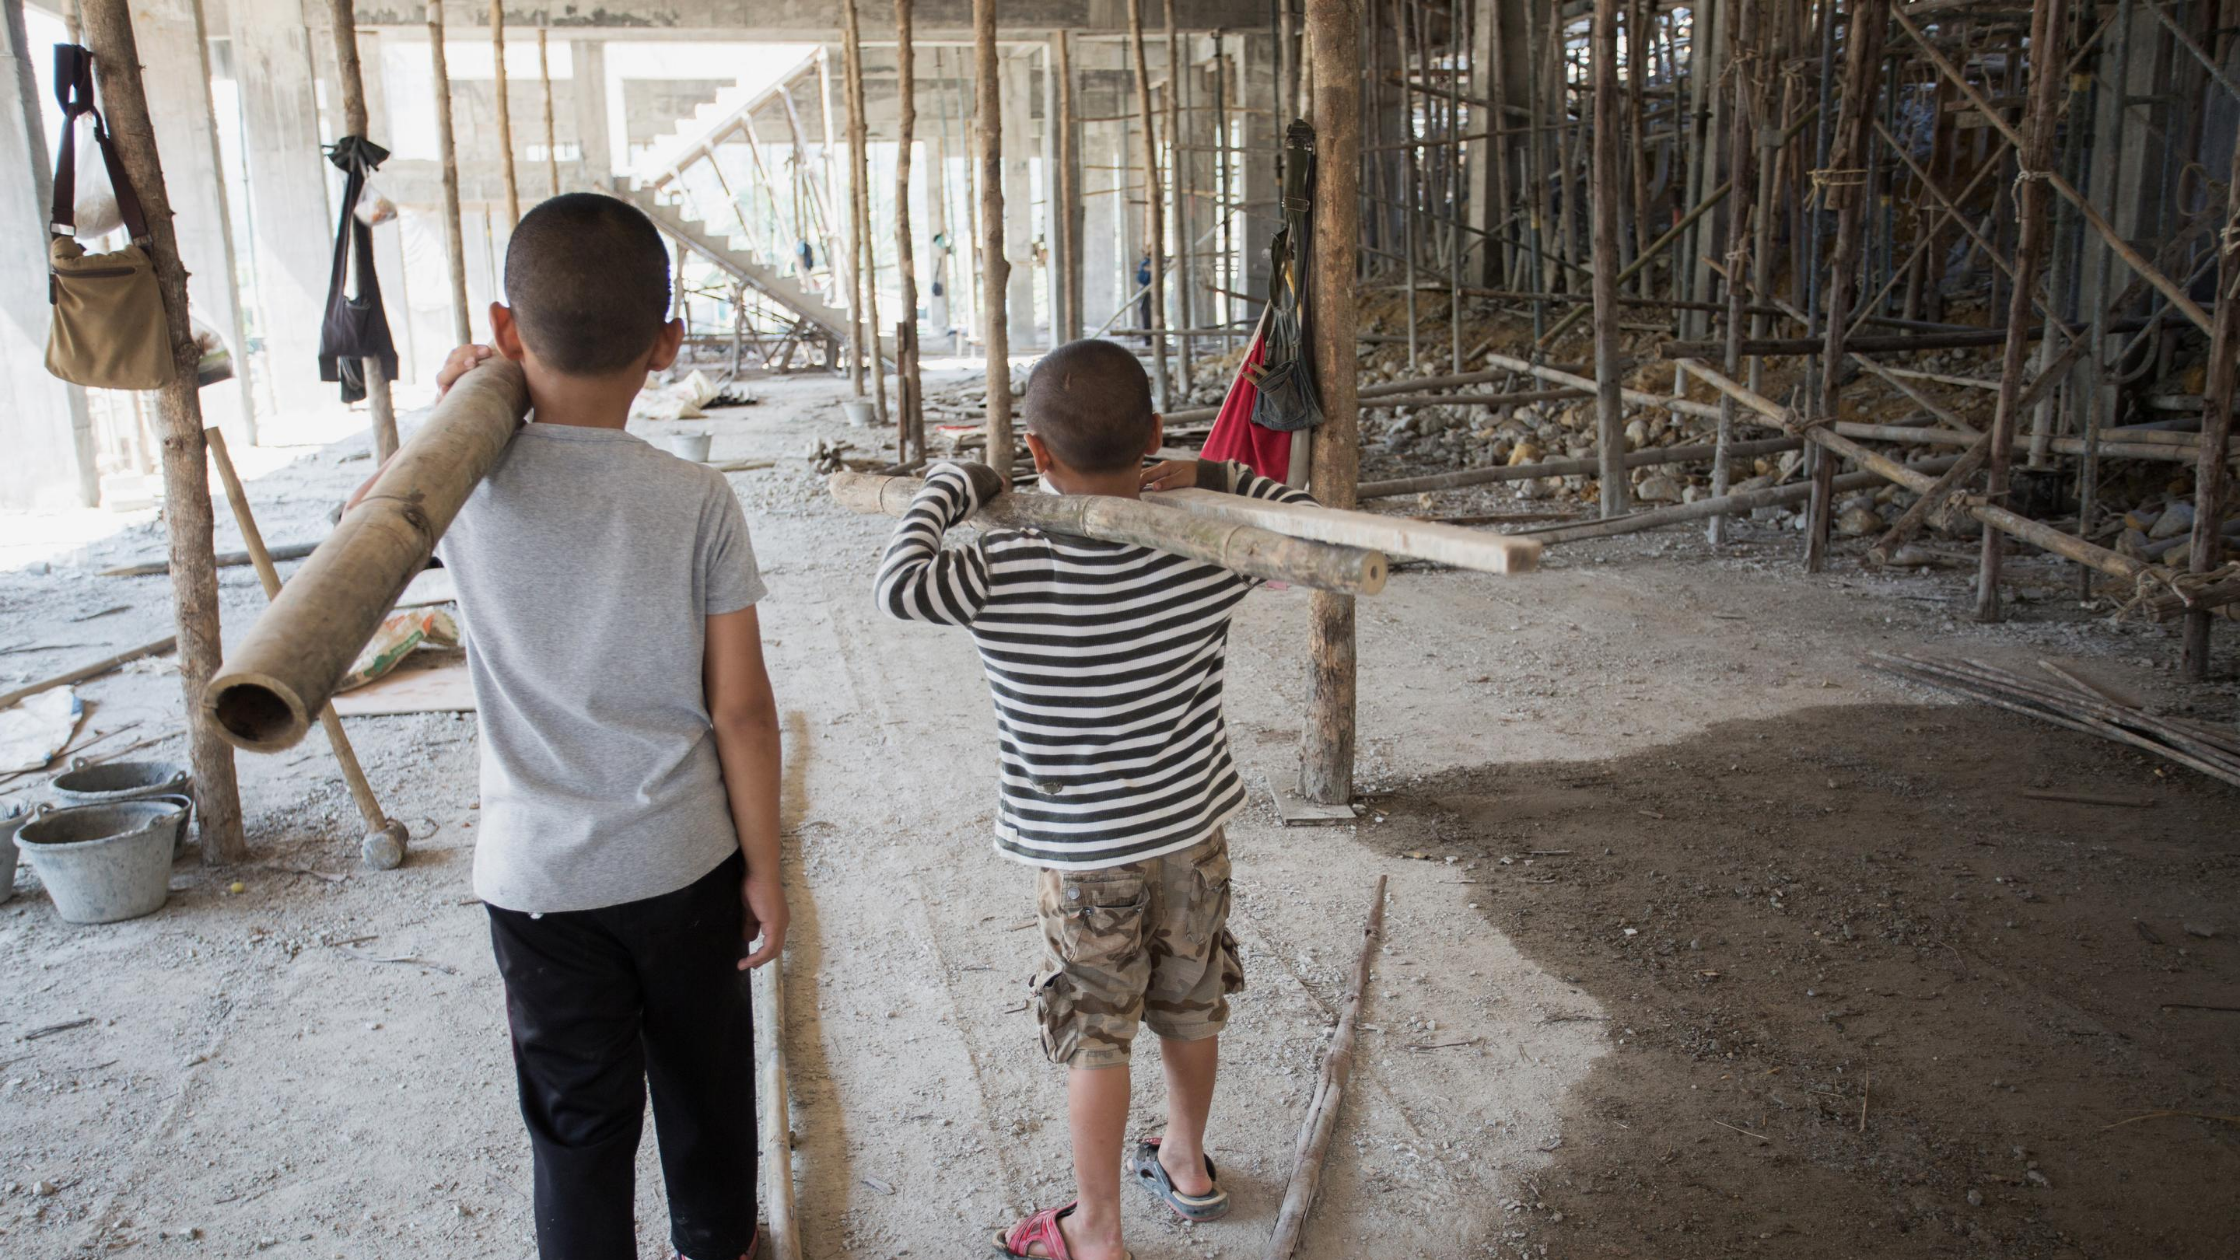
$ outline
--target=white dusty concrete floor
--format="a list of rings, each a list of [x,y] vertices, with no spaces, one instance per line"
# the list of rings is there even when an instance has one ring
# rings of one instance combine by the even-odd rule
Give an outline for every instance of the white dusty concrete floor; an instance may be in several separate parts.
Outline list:
[[[1606,757],[1686,740],[1715,722],[1896,696],[1856,662],[1870,648],[1948,647],[2015,662],[2051,652],[2095,658],[2106,677],[2164,695],[2174,643],[2164,632],[2084,624],[2050,565],[2018,562],[2032,600],[2001,628],[1956,621],[1958,576],[1800,575],[1792,536],[1745,530],[1744,543],[1713,557],[1693,532],[1573,547],[1530,578],[1407,572],[1361,609],[1361,782],[1373,808],[1357,827],[1280,829],[1268,793],[1292,774],[1304,694],[1304,592],[1266,591],[1249,600],[1235,631],[1228,719],[1254,801],[1233,832],[1249,990],[1237,1001],[1212,1140],[1239,1209],[1217,1225],[1182,1227],[1144,1201],[1129,1206],[1138,1256],[1246,1256],[1263,1246],[1375,874],[1390,874],[1389,914],[1358,1069],[1305,1256],[1514,1254],[1534,1247],[1511,1203],[1535,1199],[1534,1175],[1565,1138],[1555,1118],[1566,1093],[1616,1037],[1587,995],[1526,961],[1472,906],[1467,872],[1440,863],[1385,860],[1355,836],[1376,826],[1375,794],[1457,766]],[[497,981],[468,879],[476,813],[472,718],[430,715],[352,720],[353,739],[391,813],[412,823],[413,857],[393,874],[358,869],[355,816],[320,745],[240,761],[254,865],[220,872],[182,861],[164,912],[90,930],[62,925],[28,876],[0,913],[0,1254],[30,1258],[121,1252],[518,1258],[531,1253],[526,1142],[516,1114]],[[735,474],[772,589],[764,624],[787,729],[795,923],[786,974],[804,1248],[811,1258],[980,1255],[988,1230],[1070,1193],[1060,1074],[1040,1060],[1023,982],[1036,961],[1029,874],[989,849],[993,726],[966,637],[881,619],[867,597],[885,526],[834,509],[800,456],[816,434],[840,438],[834,381],[763,382],[764,404],[716,418],[716,458],[779,455],[778,469]],[[0,657],[0,671],[29,678],[166,631],[166,580],[96,578],[93,568],[161,552],[144,512],[102,539],[85,522],[11,518],[0,580],[0,645],[88,644]],[[327,508],[370,467],[349,443],[266,469],[250,486],[271,541],[318,537]],[[140,723],[109,746],[177,728],[177,678],[159,661],[85,684],[90,730]],[[666,1256],[663,1199],[649,1139],[641,1159],[641,1254]],[[228,636],[240,635],[263,602],[249,569],[223,572]],[[1148,1040],[1136,1108],[1146,1129],[1160,1113]],[[27,1040],[26,1033],[87,1016],[93,1024]],[[2192,696],[2229,706],[2231,684]],[[177,737],[139,755],[178,755]]]

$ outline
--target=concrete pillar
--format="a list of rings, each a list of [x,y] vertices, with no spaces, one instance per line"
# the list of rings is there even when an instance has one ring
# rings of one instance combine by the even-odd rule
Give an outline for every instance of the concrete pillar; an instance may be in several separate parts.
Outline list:
[[[0,506],[16,508],[74,502],[91,507],[100,501],[90,424],[83,391],[49,376],[43,364],[51,312],[45,287],[52,173],[33,58],[51,53],[30,47],[21,0],[0,0],[0,451]]]
[[[1242,39],[1241,70],[1245,85],[1243,100],[1255,110],[1246,115],[1245,140],[1248,150],[1243,160],[1243,199],[1246,204],[1242,235],[1244,291],[1254,296],[1256,302],[1264,300],[1269,288],[1268,249],[1280,220],[1280,187],[1276,177],[1275,154],[1282,141],[1282,129],[1272,114],[1258,111],[1260,103],[1275,99],[1275,39],[1261,34]]]
[[[573,79],[571,85],[579,146],[578,173],[573,180],[564,169],[562,182],[572,188],[592,185],[605,189],[611,181],[614,161],[608,114],[608,97],[604,42],[594,40],[579,40],[572,43]]]
[[[1122,286],[1124,267],[1132,273],[1132,259],[1124,264],[1120,254],[1121,220],[1126,217],[1127,197],[1116,190],[1122,183],[1121,127],[1115,123],[1099,123],[1082,126],[1083,178],[1082,288],[1084,336],[1102,327],[1128,294]],[[1082,111],[1100,117],[1108,115],[1108,94],[1099,94],[1083,98],[1094,107]]]
[[[234,62],[242,114],[243,147],[252,214],[257,326],[264,348],[264,391],[276,404],[278,421],[339,404],[335,386],[319,381],[317,350],[330,271],[333,224],[319,118],[310,37],[303,0],[233,0],[229,7]]]
[[[1038,77],[1030,57],[1007,52],[1002,58],[1003,191],[1005,202],[1005,254],[1011,266],[1005,301],[1013,352],[1046,344],[1035,317],[1035,292],[1038,276],[1035,260],[1031,165],[1039,149],[1033,99]]]
[[[165,158],[165,182],[174,212],[178,247],[189,278],[190,301],[197,316],[221,332],[235,350],[235,379],[204,388],[200,396],[206,422],[221,424],[235,443],[254,444],[256,433],[246,320],[239,301],[235,246],[209,88],[208,42],[202,0],[132,0],[131,11],[143,63],[143,80],[160,150]]]

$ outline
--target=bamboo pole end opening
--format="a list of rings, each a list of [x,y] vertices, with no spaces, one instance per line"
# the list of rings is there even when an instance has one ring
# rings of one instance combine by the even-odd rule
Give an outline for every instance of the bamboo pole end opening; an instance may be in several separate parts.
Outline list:
[[[227,673],[214,678],[204,691],[203,715],[228,743],[249,752],[276,752],[286,750],[301,740],[308,730],[312,719],[300,696],[280,680],[261,673]]]

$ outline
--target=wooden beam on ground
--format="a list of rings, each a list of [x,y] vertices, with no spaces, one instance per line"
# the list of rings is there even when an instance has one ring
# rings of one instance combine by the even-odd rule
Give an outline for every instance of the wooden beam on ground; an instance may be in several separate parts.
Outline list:
[[[973,0],[975,101],[974,140],[980,169],[982,260],[982,318],[986,365],[987,463],[1006,479],[1010,476],[1014,450],[1007,305],[1005,301],[1010,267],[1005,251],[1000,84],[1000,65],[996,45],[996,0]]]
[[[525,378],[517,364],[493,358],[460,377],[417,431],[256,622],[193,701],[195,711],[239,748],[276,752],[297,743],[412,577],[425,567],[437,541],[506,446],[529,406]]]
[[[1306,1220],[1318,1192],[1337,1120],[1353,1068],[1357,1027],[1375,957],[1383,939],[1386,876],[1378,875],[1352,982],[1326,1052],[1295,1149],[1293,1166],[1266,1256],[1268,1260],[1291,1260],[1302,1241]],[[1312,24],[1314,7],[1324,0],[1309,0],[1308,13]],[[1318,59],[1326,53],[1326,45],[1316,43]],[[1318,82],[1316,89],[1318,99],[1326,84]]]
[[[197,383],[200,356],[189,315],[187,275],[181,261],[161,161],[141,77],[141,67],[128,0],[86,0],[82,7],[85,43],[95,52],[95,71],[105,120],[126,177],[138,195],[150,235],[148,246],[171,342],[174,376],[154,397],[161,431],[161,460],[180,680],[190,715],[202,686],[218,666],[222,651],[220,607],[213,554],[214,510],[208,487],[206,452]],[[247,857],[233,754],[206,724],[189,721],[188,733],[198,821],[205,862],[231,864]]]
[[[1309,490],[1325,507],[1349,509],[1355,506],[1359,464],[1356,248],[1361,233],[1360,178],[1362,69],[1359,16],[1351,0],[1305,0],[1305,27],[1312,53],[1311,76],[1316,159],[1307,299],[1311,362],[1325,420],[1312,437]],[[1356,736],[1356,611],[1350,597],[1320,590],[1312,597],[1310,613],[1310,707],[1303,741],[1299,790],[1309,800],[1327,806],[1351,802]]]
[[[1003,528],[1044,530],[1148,547],[1192,558],[1254,577],[1350,594],[1376,594],[1382,590],[1389,566],[1381,552],[1290,537],[1272,530],[1136,500],[1102,496],[1009,492],[981,508],[972,519]],[[840,471],[827,481],[838,504],[858,513],[902,516],[923,484],[922,479]]]
[[[330,17],[344,117],[344,134],[367,138],[370,125],[362,78],[353,0],[330,0]],[[393,455],[399,443],[391,386],[379,356],[368,356],[361,359],[367,399],[374,461],[378,464]]]

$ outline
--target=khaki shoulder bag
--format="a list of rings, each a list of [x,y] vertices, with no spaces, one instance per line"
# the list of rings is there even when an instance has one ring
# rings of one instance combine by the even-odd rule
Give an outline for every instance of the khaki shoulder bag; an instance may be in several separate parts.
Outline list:
[[[53,376],[85,386],[127,390],[153,390],[172,382],[177,367],[153,262],[145,247],[150,237],[141,205],[114,151],[106,125],[95,105],[91,51],[79,45],[56,45],[55,92],[65,118],[54,185],[50,248],[50,302],[53,310],[45,365]],[[132,241],[124,249],[89,256],[75,239],[75,119],[82,114],[92,115],[94,134]]]

